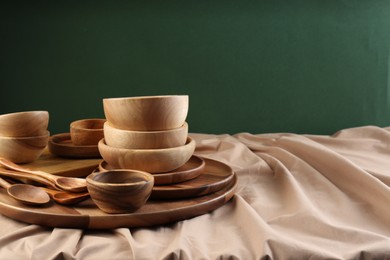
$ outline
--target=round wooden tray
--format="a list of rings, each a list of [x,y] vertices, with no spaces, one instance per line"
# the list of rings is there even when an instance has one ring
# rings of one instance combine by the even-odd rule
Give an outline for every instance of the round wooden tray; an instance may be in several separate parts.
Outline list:
[[[58,156],[72,158],[101,158],[101,156],[97,145],[93,145],[79,146],[73,144],[71,140],[70,133],[62,133],[54,135],[49,138],[48,147],[49,151],[53,154]]]
[[[50,227],[69,228],[92,229],[111,229],[123,227],[132,228],[167,224],[187,219],[205,214],[222,206],[226,203],[233,197],[237,183],[237,181],[235,173],[230,183],[219,191],[207,195],[189,199],[181,200],[150,200],[140,209],[134,213],[124,214],[108,214],[103,212],[98,209],[91,199],[82,202],[72,207],[62,206],[52,202],[46,207],[36,207],[24,205],[11,198],[4,189],[0,189],[0,213],[13,219],[28,223]]]
[[[230,183],[234,175],[233,169],[227,165],[221,162],[215,160],[204,158],[205,164],[204,168],[199,176],[193,179],[183,182],[175,184],[170,185],[154,186],[152,191],[151,198],[156,199],[171,199],[188,198],[205,195],[215,192],[221,189]]]
[[[184,165],[173,171],[165,173],[157,173],[153,174],[154,178],[154,185],[166,185],[178,183],[190,180],[195,178],[199,176],[203,170],[205,166],[205,161],[201,158],[193,155]],[[111,166],[105,161],[102,161],[99,165],[99,170],[107,170],[116,169]]]

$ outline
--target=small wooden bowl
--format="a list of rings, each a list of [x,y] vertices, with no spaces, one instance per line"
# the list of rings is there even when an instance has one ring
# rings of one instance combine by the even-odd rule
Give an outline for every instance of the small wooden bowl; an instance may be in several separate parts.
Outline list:
[[[154,131],[136,131],[119,129],[111,126],[109,122],[104,123],[104,135],[105,141],[108,146],[119,148],[134,149],[159,149],[175,147],[181,146],[185,144],[187,138],[188,132],[188,124],[185,122],[181,127],[170,130]]]
[[[114,168],[128,169],[132,169],[144,171],[151,173],[162,173],[171,171],[178,168],[186,163],[190,158],[194,152],[196,144],[192,138],[188,137],[185,145],[173,148],[159,149],[128,149],[111,147],[106,144],[104,139],[101,140],[98,145],[99,151],[104,160]]]
[[[183,125],[187,116],[189,103],[188,95],[168,95],[166,96],[149,96],[137,97],[109,98],[103,99],[103,106],[106,119],[108,120],[113,127],[121,129],[141,131],[158,131],[178,128]]]
[[[25,111],[23,112],[19,112],[0,115],[0,136],[13,137],[31,137],[42,136],[46,134],[48,127],[49,119],[49,115],[48,111]]]
[[[87,176],[86,180],[87,182],[87,187],[90,194],[91,198],[101,210],[107,213],[120,213],[133,212],[142,207],[146,202],[151,194],[154,183],[154,179],[152,175],[146,172],[131,170],[110,170],[112,171],[95,172]]]
[[[84,119],[75,121],[70,124],[70,132],[72,143],[76,145],[97,145],[100,140],[104,137],[103,126],[107,119],[100,119],[94,118],[92,119]]]
[[[0,136],[0,157],[3,157],[15,163],[28,163],[33,161],[40,157],[48,143],[49,137],[49,133],[46,129],[46,134],[40,136],[24,137],[8,137]]]

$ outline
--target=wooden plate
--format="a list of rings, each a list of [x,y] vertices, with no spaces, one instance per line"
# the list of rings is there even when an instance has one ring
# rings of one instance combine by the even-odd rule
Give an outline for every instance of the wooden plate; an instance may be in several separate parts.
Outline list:
[[[227,185],[232,181],[234,174],[232,168],[225,164],[221,162],[215,160],[204,158],[205,166],[201,173],[198,177],[188,181],[182,182],[177,184],[160,186],[154,186],[152,191],[151,198],[156,199],[173,199],[186,198],[200,196],[212,193],[221,189]]]
[[[50,137],[48,145],[49,151],[53,154],[64,157],[75,158],[101,158],[101,156],[97,145],[78,146],[74,145],[71,141],[70,133],[63,133],[61,134],[57,134]]]
[[[163,185],[174,184],[190,180],[198,177],[201,173],[205,166],[205,161],[201,158],[197,156],[192,156],[184,165],[175,170],[171,172],[165,173],[153,174],[154,180],[155,185]],[[109,165],[106,161],[102,161],[99,165],[99,171],[114,169],[113,167]]]
[[[23,205],[8,196],[4,189],[0,189],[0,213],[13,219],[28,223],[51,227],[90,229],[110,229],[123,227],[132,228],[166,224],[183,220],[205,214],[222,206],[232,198],[238,181],[234,173],[232,179],[228,185],[216,192],[204,196],[183,200],[156,201],[150,200],[140,209],[134,213],[126,214],[108,214],[100,211],[90,199],[82,202],[73,207],[68,207],[56,204],[52,202],[46,207],[35,207]]]

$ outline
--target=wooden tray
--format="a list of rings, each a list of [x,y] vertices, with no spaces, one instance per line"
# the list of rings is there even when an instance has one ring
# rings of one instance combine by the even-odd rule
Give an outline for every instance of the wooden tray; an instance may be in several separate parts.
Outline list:
[[[47,148],[40,157],[40,158],[35,161],[31,163],[25,164],[20,165],[33,170],[39,170],[47,172],[56,175],[71,177],[85,177],[94,171],[98,166],[102,159],[73,159],[60,157],[52,154]]]
[[[151,200],[144,206],[136,212],[127,214],[108,214],[100,211],[90,199],[82,202],[73,207],[68,207],[59,205],[52,202],[46,207],[34,207],[24,205],[14,200],[7,195],[4,189],[0,189],[0,213],[13,219],[28,223],[51,227],[70,228],[93,229],[110,229],[124,227],[132,228],[166,224],[187,219],[207,213],[220,207],[230,200],[233,197],[237,183],[237,179],[234,173],[233,177],[228,185],[216,192],[204,196],[183,200],[155,201]]]

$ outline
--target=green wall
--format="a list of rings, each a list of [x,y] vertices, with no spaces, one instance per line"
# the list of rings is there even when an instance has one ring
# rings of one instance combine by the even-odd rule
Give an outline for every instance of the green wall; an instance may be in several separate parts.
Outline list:
[[[187,94],[191,97],[188,121],[191,132],[213,133],[262,132],[286,132],[328,134],[343,128],[369,124],[384,126],[390,125],[389,53],[390,47],[390,1],[325,1],[321,0],[293,1],[198,1],[15,1],[0,2],[0,92],[1,96],[0,113],[42,109],[50,111],[50,129],[52,133],[67,132],[71,121],[91,117],[103,117],[102,99],[106,97],[170,94]]]

